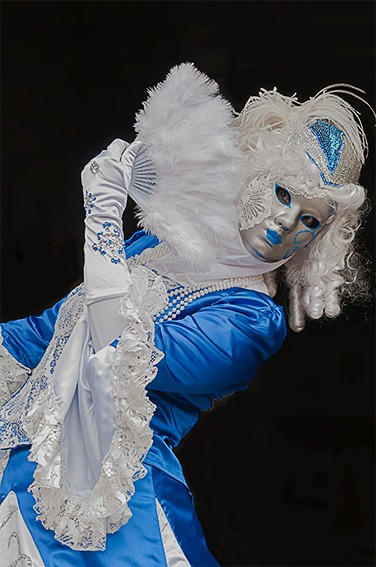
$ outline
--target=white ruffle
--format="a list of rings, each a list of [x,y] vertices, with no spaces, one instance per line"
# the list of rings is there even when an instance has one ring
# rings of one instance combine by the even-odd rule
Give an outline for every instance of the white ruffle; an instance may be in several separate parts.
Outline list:
[[[115,531],[132,516],[128,503],[135,490],[134,482],[147,474],[142,462],[152,442],[150,423],[155,407],[147,396],[145,388],[154,377],[157,371],[156,365],[163,356],[154,346],[154,330],[153,315],[166,307],[167,294],[161,279],[145,267],[137,267],[133,270],[131,288],[122,301],[121,313],[124,318],[124,328],[115,352],[112,370],[112,386],[115,411],[115,432],[108,451],[102,462],[100,476],[87,499],[73,494],[69,487],[67,457],[63,442],[65,410],[63,415],[62,408],[67,401],[59,399],[54,392],[53,377],[63,350],[71,348],[70,337],[74,340],[74,327],[86,314],[85,296],[83,284],[71,292],[61,308],[56,322],[54,335],[42,360],[25,386],[5,407],[5,418],[10,422],[20,420],[23,429],[32,443],[29,459],[37,463],[34,475],[34,481],[29,488],[36,502],[35,508],[45,528],[53,530],[57,540],[76,550],[105,550],[106,534]]]

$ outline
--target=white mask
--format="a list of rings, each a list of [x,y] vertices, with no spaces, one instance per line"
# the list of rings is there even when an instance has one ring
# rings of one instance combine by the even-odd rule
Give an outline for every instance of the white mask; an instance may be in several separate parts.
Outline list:
[[[240,231],[243,243],[252,255],[265,262],[274,262],[287,259],[294,255],[298,250],[310,244],[321,230],[333,218],[333,210],[324,197],[307,198],[301,192],[297,193],[292,188],[286,189],[283,184],[270,182],[269,192],[270,213],[258,223],[249,228]]]

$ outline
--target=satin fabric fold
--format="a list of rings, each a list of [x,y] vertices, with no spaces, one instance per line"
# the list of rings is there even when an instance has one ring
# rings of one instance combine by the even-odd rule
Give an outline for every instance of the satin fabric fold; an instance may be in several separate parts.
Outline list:
[[[174,320],[155,324],[155,347],[166,355],[158,364],[158,373],[147,389],[150,399],[157,407],[150,424],[154,433],[153,444],[144,461],[148,474],[136,483],[136,492],[129,502],[134,517],[115,533],[107,537],[107,549],[103,552],[77,552],[57,542],[52,533],[35,520],[34,501],[27,489],[31,482],[35,464],[27,461],[28,448],[14,449],[5,472],[1,490],[3,497],[11,490],[15,491],[26,522],[48,567],[64,565],[80,566],[129,565],[165,565],[165,559],[155,503],[155,475],[165,475],[168,479],[161,482],[159,492],[161,505],[181,546],[188,550],[197,545],[208,553],[201,537],[191,532],[185,545],[183,541],[189,514],[194,514],[193,504],[187,496],[186,481],[180,464],[174,453],[174,449],[195,424],[201,412],[211,408],[214,400],[246,388],[263,363],[279,349],[286,335],[286,325],[283,310],[267,294],[238,288],[233,288],[210,293],[195,300]],[[60,372],[58,363],[53,376],[53,385],[65,423],[65,444],[71,469],[73,490],[84,496],[95,482],[102,460],[113,434],[113,408],[111,402],[111,369],[117,341],[95,353],[88,328],[87,311],[85,310],[71,334],[76,334],[78,348],[65,352],[64,374]],[[64,299],[40,316],[2,324],[5,346],[15,358],[30,368],[35,368],[52,336],[57,315]],[[139,231],[125,245],[127,258],[157,245],[157,238]],[[137,564],[140,546],[146,562]],[[54,553],[49,557],[49,548]]]
[[[40,522],[36,520],[36,514],[33,508],[33,498],[27,489],[31,481],[35,464],[27,461],[28,449],[24,447],[13,450],[0,487],[0,496],[1,502],[11,490],[16,492],[21,513],[46,567],[138,567],[170,567],[173,561],[167,562],[158,517],[156,499],[161,504],[177,541],[188,560],[191,567],[218,567],[218,564],[207,547],[203,533],[194,508],[192,496],[184,485],[172,479],[157,469],[147,466],[147,475],[137,482],[137,491],[129,503],[133,514],[130,521],[115,533],[107,536],[107,546],[105,551],[74,551],[55,540],[52,530],[45,530]]]
[[[109,346],[96,353],[92,345],[87,310],[86,308],[76,325],[69,340],[58,361],[52,379],[55,395],[64,424],[63,441],[67,459],[68,478],[71,492],[84,498],[90,497],[90,493],[98,479],[101,471],[101,461],[108,451],[114,432],[114,407],[112,391],[112,369],[114,348]]]
[[[34,541],[26,525],[19,508],[16,494],[12,491],[10,491],[0,506],[0,547],[2,554],[1,556],[2,564],[11,567],[24,563],[33,567],[44,567],[44,564]]]
[[[157,406],[150,425],[154,433],[154,442],[144,461],[155,466],[185,484],[185,479],[181,466],[174,453],[174,449],[195,424],[201,412],[211,408],[214,401],[233,392],[246,389],[263,362],[275,353],[281,345],[286,335],[286,325],[282,307],[276,306],[273,300],[263,293],[236,288],[208,294],[195,300],[174,320],[155,324],[155,346],[166,355],[158,364],[158,373],[147,389],[151,401]],[[101,462],[110,444],[113,433],[113,407],[111,393],[112,360],[116,342],[103,348],[95,356],[91,346],[86,311],[73,332],[81,335],[79,349],[70,355],[72,359],[70,375],[60,375],[58,366],[53,377],[55,393],[61,401],[62,416],[66,415],[70,403],[69,418],[65,420],[66,433],[65,444],[68,450],[68,463],[72,472],[73,488],[79,494],[87,494],[98,478]],[[36,346],[33,345],[29,319],[3,325],[4,340],[13,356],[20,355],[18,345],[24,333],[30,341],[27,348],[33,359],[40,355],[40,341],[46,342],[52,331],[54,321],[60,305],[40,315],[43,321],[33,322],[33,328],[45,329],[45,337],[36,336]],[[130,257],[158,244],[158,239],[139,230],[125,243],[126,253]],[[86,366],[86,372],[80,372],[80,366]],[[63,399],[69,402],[68,406],[64,405]],[[81,422],[80,415],[86,416]]]
[[[51,307],[47,308],[40,315],[31,315],[22,319],[13,320],[4,323],[0,323],[3,337],[3,345],[19,362],[31,369],[35,368],[40,361],[53,335],[55,322],[60,308],[66,298],[65,296]]]

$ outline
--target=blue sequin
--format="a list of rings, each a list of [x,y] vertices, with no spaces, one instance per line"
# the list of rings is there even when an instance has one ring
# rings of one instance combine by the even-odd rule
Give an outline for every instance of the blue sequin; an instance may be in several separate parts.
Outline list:
[[[335,126],[324,121],[319,120],[312,124],[309,128],[316,137],[326,159],[328,168],[331,174],[334,174],[337,168],[342,152],[344,145],[343,132]]]
[[[31,443],[25,432],[23,428],[20,420],[16,421],[4,421],[0,426],[0,438],[5,448],[17,446]]]
[[[52,359],[50,362],[50,373],[53,374],[55,370],[57,362],[64,348],[70,337],[71,331],[70,333],[70,330],[59,336],[56,342],[56,344],[54,350]]]

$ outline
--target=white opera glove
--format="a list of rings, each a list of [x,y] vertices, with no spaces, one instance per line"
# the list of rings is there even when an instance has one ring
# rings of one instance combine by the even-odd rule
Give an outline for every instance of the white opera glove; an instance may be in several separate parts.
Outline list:
[[[131,282],[124,251],[124,241],[122,216],[126,207],[128,192],[134,161],[140,146],[139,142],[128,143],[117,138],[103,151],[86,165],[82,172],[82,186],[86,211],[85,226],[84,261],[84,278],[91,333],[95,350],[97,351],[121,334],[123,321],[119,313],[120,299],[129,289]]]

